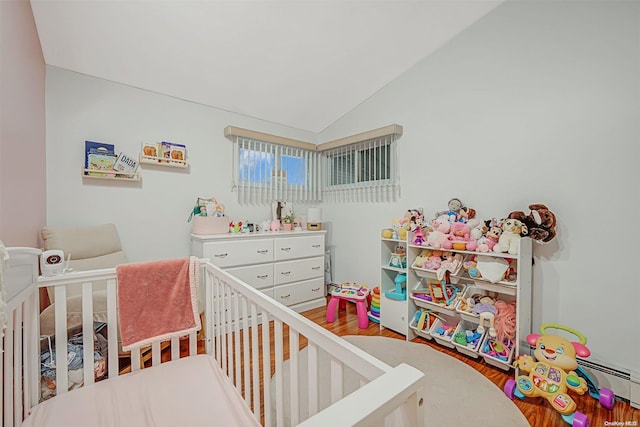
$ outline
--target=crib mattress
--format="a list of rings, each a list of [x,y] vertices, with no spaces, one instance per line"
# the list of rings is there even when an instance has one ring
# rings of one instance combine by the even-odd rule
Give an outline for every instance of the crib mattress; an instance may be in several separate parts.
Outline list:
[[[23,426],[33,427],[52,426],[137,426],[222,426],[256,426],[260,425],[241,396],[217,365],[212,356],[198,355],[164,363],[158,366],[99,382],[45,401],[32,409]]]

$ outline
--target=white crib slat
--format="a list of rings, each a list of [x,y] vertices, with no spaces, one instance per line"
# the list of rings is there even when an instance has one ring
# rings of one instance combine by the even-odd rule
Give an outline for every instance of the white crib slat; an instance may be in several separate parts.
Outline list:
[[[202,326],[204,331],[211,331],[205,336],[209,339],[205,339],[205,349],[206,353],[211,355],[214,354],[214,341],[211,339],[214,338],[216,321],[214,320],[215,314],[213,313],[212,294],[214,288],[210,285],[214,284],[211,279],[212,275],[206,268],[205,270],[204,281],[205,285],[204,290],[204,296],[205,300],[204,302],[205,308],[204,323]]]
[[[284,406],[283,373],[283,336],[282,321],[276,319],[274,321],[275,353],[275,365],[276,403],[276,424],[281,427],[284,423]],[[265,383],[266,387],[269,383]]]
[[[265,410],[264,413],[265,427],[270,427],[274,424],[271,415],[271,398],[270,387],[266,386],[270,384],[271,374],[270,335],[270,326],[269,313],[265,310],[263,310],[261,315],[262,323],[262,341],[263,369],[263,384],[264,406]]]
[[[25,373],[25,382],[26,386],[25,393],[25,412],[39,402],[40,382],[40,370],[39,359],[40,351],[39,338],[40,334],[39,323],[39,292],[35,287],[28,299],[27,306],[27,312],[32,314],[25,318],[25,329],[28,339],[27,347],[29,356],[25,362],[27,369]]]
[[[261,419],[260,400],[260,387],[259,364],[259,349],[257,312],[257,308],[255,304],[251,302],[251,324],[252,322],[251,330],[252,346],[251,344],[252,371],[253,393],[253,411],[257,419]]]
[[[152,355],[152,366],[156,366],[160,364],[161,362],[161,349],[160,342],[156,341],[152,343],[152,349],[151,347]]]
[[[64,394],[68,392],[67,348],[67,312],[66,289],[64,286],[56,286],[54,291],[55,301],[55,332],[56,340],[55,344],[56,352],[55,364],[56,368],[56,395]]]
[[[109,378],[118,376],[119,370],[119,357],[118,331],[117,308],[117,288],[115,279],[109,279],[107,282],[107,322],[108,356],[108,374]]]
[[[93,366],[94,357],[93,322],[93,307],[92,282],[84,282],[82,285],[82,301],[83,323],[82,329],[83,333],[83,372],[85,384],[93,384],[95,378]]]
[[[249,339],[249,322],[247,305],[247,301],[245,297],[242,297],[242,308],[243,330],[243,342],[242,346],[243,352],[244,381],[244,398],[248,406],[251,407],[251,401],[250,362]]]
[[[23,331],[21,327],[23,318],[23,304],[20,304],[15,310],[13,314],[15,319],[15,332],[13,342],[14,340],[14,373],[19,374],[13,378],[13,389],[14,403],[13,412],[16,425],[20,425],[22,420],[22,378],[20,378],[21,366],[23,359]]]
[[[197,334],[196,332],[192,332],[189,336],[189,356],[193,356],[197,354]]]
[[[7,380],[3,381],[4,407],[3,409],[4,419],[3,425],[8,426],[12,425],[13,421],[13,389],[12,391],[14,376],[14,315],[8,315],[5,332],[4,345],[4,378],[9,379],[7,382]]]
[[[298,361],[299,345],[299,333],[290,328],[289,333],[289,341],[290,361],[289,365],[290,369],[290,417],[292,425],[297,425],[299,422],[299,392],[298,388],[299,380],[299,365]]]
[[[234,377],[233,354],[233,348],[231,328],[232,323],[231,310],[231,301],[232,297],[231,292],[226,283],[225,282],[224,291],[224,311],[226,315],[226,320],[224,326],[224,333],[226,340],[226,356],[223,360],[226,362],[227,370],[227,374],[232,382]]]
[[[141,360],[140,352],[140,348],[138,347],[134,347],[136,348],[131,349],[130,355],[131,359],[131,371],[134,372],[139,371],[141,367],[140,358]]]
[[[172,337],[171,340],[171,360],[176,360],[180,358],[180,351],[179,338],[177,337]]]
[[[234,291],[233,296],[233,314],[234,336],[235,375],[235,384],[239,391],[241,390],[241,360],[240,337],[240,323],[239,301],[240,295]]]
[[[331,358],[331,402],[332,404],[339,400],[343,397],[343,365],[338,360]]]
[[[314,415],[318,412],[318,401],[319,397],[318,390],[319,385],[318,380],[318,347],[310,341],[307,347],[308,363],[308,405],[309,415],[310,417]]]

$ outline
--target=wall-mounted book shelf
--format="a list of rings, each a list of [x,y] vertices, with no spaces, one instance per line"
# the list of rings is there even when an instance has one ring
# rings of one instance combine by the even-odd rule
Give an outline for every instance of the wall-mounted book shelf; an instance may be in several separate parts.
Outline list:
[[[170,159],[151,156],[143,155],[145,154],[140,154],[139,159],[139,164],[150,164],[170,167],[181,168],[187,168],[189,163],[185,160]]]
[[[104,179],[122,181],[141,181],[141,174],[138,172],[133,173],[129,172],[105,171],[90,169],[82,168],[82,177],[89,179]]]

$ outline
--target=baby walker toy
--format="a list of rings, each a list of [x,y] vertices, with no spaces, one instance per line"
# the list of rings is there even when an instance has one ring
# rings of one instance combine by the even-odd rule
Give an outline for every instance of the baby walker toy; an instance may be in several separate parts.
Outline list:
[[[336,308],[346,309],[346,302],[351,301],[356,303],[356,307],[358,320],[358,324],[359,328],[364,329],[368,328],[369,320],[367,312],[367,298],[369,294],[369,289],[363,285],[361,286],[347,282],[337,286],[331,293],[331,298],[327,306],[326,320],[330,323],[335,321]]]
[[[534,353],[535,359],[528,355],[521,355],[513,365],[529,375],[520,375],[514,380],[508,380],[504,388],[505,394],[511,398],[543,397],[560,413],[564,421],[571,425],[584,427],[589,425],[587,416],[576,410],[577,406],[572,397],[567,392],[567,388],[582,396],[588,389],[590,395],[598,400],[602,406],[608,409],[613,408],[615,395],[612,390],[605,388],[598,389],[590,375],[583,368],[578,366],[576,356],[587,357],[591,354],[585,345],[587,341],[585,336],[573,329],[565,326],[554,324],[543,324],[540,328],[541,334],[530,334],[527,338],[527,342],[535,348]],[[545,333],[548,328],[563,330],[572,334],[579,338],[579,342],[572,342],[561,336]]]
[[[395,286],[395,290],[390,290],[385,292],[385,296],[390,299],[397,300],[406,300],[406,282],[407,280],[406,273],[398,273],[394,280]]]

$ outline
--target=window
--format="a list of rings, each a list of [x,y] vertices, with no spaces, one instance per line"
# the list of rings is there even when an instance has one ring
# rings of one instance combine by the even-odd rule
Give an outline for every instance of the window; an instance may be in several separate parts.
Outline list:
[[[373,138],[369,140],[323,151],[327,179],[325,191],[325,198],[343,201],[387,201],[396,199],[399,190],[397,172],[395,167],[396,157],[396,142],[394,134]]]
[[[397,200],[400,190],[397,163],[397,140],[403,133],[403,127],[395,124],[317,145],[256,131],[229,126],[225,128],[225,136],[234,143],[233,174],[233,189],[237,191],[239,204],[269,204],[274,201],[317,203],[324,200],[345,202],[358,201],[384,202]]]
[[[313,150],[287,146],[241,137],[236,137],[234,148],[236,156],[234,163],[235,168],[234,179],[234,188],[238,193],[238,199],[240,203],[270,203],[275,200],[305,202],[317,202],[320,198],[320,193],[315,176],[317,172],[318,154]]]

